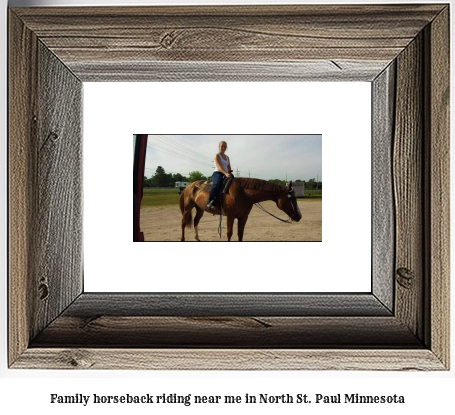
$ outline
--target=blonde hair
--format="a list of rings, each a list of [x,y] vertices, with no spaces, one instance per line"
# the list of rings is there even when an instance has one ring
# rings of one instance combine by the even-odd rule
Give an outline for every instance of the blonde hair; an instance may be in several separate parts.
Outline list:
[[[223,143],[224,144],[226,145],[226,150],[227,148],[227,143],[225,141],[221,141],[219,144],[219,149]]]

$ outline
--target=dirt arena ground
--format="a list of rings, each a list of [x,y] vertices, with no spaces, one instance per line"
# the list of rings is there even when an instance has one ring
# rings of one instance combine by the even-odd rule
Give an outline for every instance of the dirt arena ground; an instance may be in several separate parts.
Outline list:
[[[278,221],[255,206],[249,215],[244,234],[244,241],[322,241],[322,200],[309,200],[299,199],[298,203],[302,216],[301,222],[289,224]],[[181,220],[182,216],[178,205],[159,208],[141,208],[141,229],[144,233],[146,241],[180,241],[181,235]],[[223,216],[222,227],[222,236],[221,240],[218,233],[219,217],[204,213],[198,227],[200,241],[227,241],[226,230],[226,218]],[[260,204],[268,211],[283,219],[287,219],[287,215],[276,207],[274,202],[268,201]],[[186,241],[194,241],[194,229],[186,228],[185,233]],[[237,220],[234,227],[233,241],[237,241]],[[193,209],[193,218],[196,213]]]

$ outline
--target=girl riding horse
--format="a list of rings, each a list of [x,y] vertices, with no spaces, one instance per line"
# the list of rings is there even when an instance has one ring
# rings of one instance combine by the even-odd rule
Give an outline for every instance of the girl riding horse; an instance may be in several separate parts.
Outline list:
[[[215,199],[219,195],[223,182],[224,177],[231,178],[230,170],[231,172],[231,167],[229,157],[225,153],[227,149],[227,144],[224,140],[219,143],[219,153],[216,154],[214,159],[215,163],[215,169],[212,175],[213,186],[210,192],[209,197],[207,203],[207,207],[210,211],[214,211],[215,209],[214,203]]]

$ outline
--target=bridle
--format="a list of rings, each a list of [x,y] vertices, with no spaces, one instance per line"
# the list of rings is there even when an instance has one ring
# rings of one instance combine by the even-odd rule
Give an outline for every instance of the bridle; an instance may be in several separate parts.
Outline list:
[[[277,219],[285,223],[292,223],[292,222],[291,215],[290,217],[289,215],[287,220],[284,220],[276,216],[269,212],[262,206],[258,203],[255,203],[255,205],[265,212]],[[290,200],[291,198],[291,205],[294,215],[296,212],[296,208],[295,210],[294,204],[292,200],[293,188],[290,188],[287,194],[287,196]]]
[[[294,215],[296,213],[296,209],[294,205],[294,201],[293,202],[292,197],[294,192],[293,188],[290,188],[289,192],[288,193],[287,197],[291,199],[290,201],[291,203],[291,205],[293,212]],[[296,201],[295,201],[296,204],[298,202]]]

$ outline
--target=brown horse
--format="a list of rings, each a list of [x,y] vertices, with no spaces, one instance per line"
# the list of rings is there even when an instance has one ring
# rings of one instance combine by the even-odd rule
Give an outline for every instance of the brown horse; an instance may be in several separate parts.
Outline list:
[[[242,178],[235,178],[230,187],[228,193],[221,195],[223,208],[221,212],[218,206],[214,212],[207,209],[206,204],[208,199],[209,193],[198,188],[203,181],[194,182],[185,188],[180,197],[180,208],[183,216],[182,221],[182,234],[181,241],[185,241],[185,227],[191,228],[192,224],[192,209],[196,207],[196,215],[194,219],[195,239],[200,242],[197,226],[205,211],[214,214],[227,216],[227,233],[228,241],[230,241],[233,233],[234,220],[238,219],[238,235],[239,241],[243,240],[244,229],[250,212],[254,204],[268,200],[273,200],[277,204],[278,208],[285,212],[292,221],[299,222],[302,216],[298,206],[291,182],[285,187],[266,181],[258,179]]]

